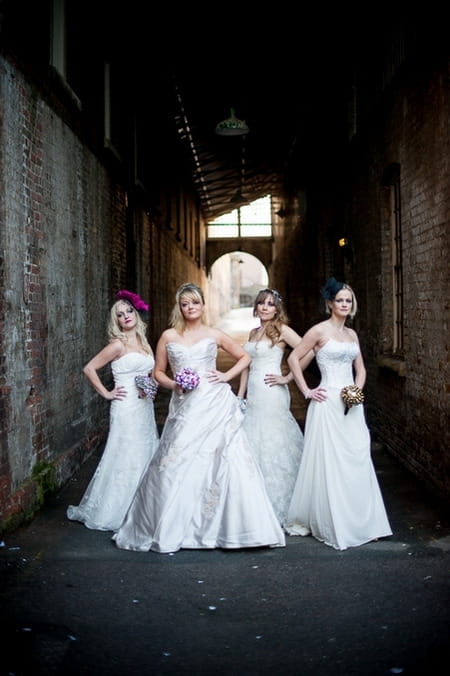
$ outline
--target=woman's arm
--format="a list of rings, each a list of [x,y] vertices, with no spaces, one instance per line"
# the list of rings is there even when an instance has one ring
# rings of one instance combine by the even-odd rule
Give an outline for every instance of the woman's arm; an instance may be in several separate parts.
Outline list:
[[[249,369],[247,366],[241,373],[240,378],[240,382],[238,391],[237,395],[239,399],[244,399],[246,395],[249,375]],[[255,332],[255,329],[252,329],[249,334],[248,340],[251,341],[252,336]]]
[[[174,380],[168,376],[166,372],[168,366],[167,345],[170,335],[169,331],[164,331],[161,335],[158,341],[155,353],[155,363],[153,371],[153,376],[160,385],[170,390],[175,390],[177,386]]]
[[[240,377],[240,382],[238,391],[237,396],[240,398],[245,398],[246,394],[249,374],[249,368],[247,367],[241,372]]]
[[[103,397],[108,400],[121,399],[125,398],[126,394],[126,390],[123,386],[115,387],[110,391],[104,386],[98,375],[97,371],[105,366],[118,357],[123,353],[123,343],[119,340],[114,340],[105,347],[84,366],[83,372],[86,377],[95,390]]]
[[[295,349],[301,343],[302,339],[295,331],[286,325],[284,325],[279,339],[290,347]],[[264,382],[270,386],[289,384],[295,378],[291,370],[286,375],[266,374]],[[308,366],[314,357],[314,351],[310,350],[300,361],[300,366],[303,371]]]
[[[229,370],[224,373],[217,370],[211,371],[208,380],[211,382],[228,382],[241,373],[246,368],[250,365],[251,359],[250,355],[245,351],[241,345],[227,334],[218,329],[212,329],[213,335],[216,341],[217,345],[225,351],[237,361]]]
[[[366,370],[363,358],[360,351],[358,355],[354,360],[353,365],[355,376],[355,385],[362,389],[363,389],[366,381]],[[357,341],[359,345],[359,342],[356,336]]]
[[[316,325],[307,331],[301,341],[293,350],[287,360],[297,386],[307,400],[310,398],[319,401],[324,401],[326,398],[326,389],[319,387],[312,389],[309,388],[304,377],[300,361],[303,359],[312,351],[314,356],[314,348],[318,345],[320,337],[320,331]]]
[[[281,336],[285,343],[290,347],[294,349],[303,341],[302,337],[298,334],[290,327],[284,325]],[[300,366],[304,371],[314,358],[315,354],[313,349],[312,349],[300,358]],[[290,382],[293,378],[292,376],[288,382]]]

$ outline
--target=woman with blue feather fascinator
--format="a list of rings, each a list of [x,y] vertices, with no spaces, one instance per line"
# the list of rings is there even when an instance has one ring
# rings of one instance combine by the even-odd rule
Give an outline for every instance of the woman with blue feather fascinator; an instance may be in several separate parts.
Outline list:
[[[337,550],[342,550],[367,543],[392,534],[371,457],[371,442],[362,404],[366,372],[357,334],[353,329],[347,326],[347,318],[355,315],[357,308],[356,298],[352,288],[330,276],[321,291],[329,317],[310,328],[287,359],[298,388],[310,402],[306,417],[303,454],[288,513],[285,529],[290,535],[310,535]],[[311,349],[314,353],[321,375],[319,386],[312,389],[308,387],[299,362]]]

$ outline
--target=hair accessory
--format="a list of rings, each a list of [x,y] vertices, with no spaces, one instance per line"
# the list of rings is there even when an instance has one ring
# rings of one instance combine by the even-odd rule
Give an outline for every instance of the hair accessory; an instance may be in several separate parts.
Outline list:
[[[138,311],[142,311],[147,312],[151,307],[147,304],[136,294],[124,289],[117,292],[116,297],[121,300],[125,300],[129,302]]]
[[[275,289],[269,289],[270,293],[281,303],[282,301],[282,297],[279,292]]]
[[[279,292],[275,289],[270,288],[266,288],[259,291],[262,292],[269,293],[275,297],[281,304],[282,302],[282,297]]]
[[[334,277],[330,277],[327,281],[325,285],[321,290],[322,297],[326,300],[333,300],[337,294],[344,286],[344,282],[338,282]]]

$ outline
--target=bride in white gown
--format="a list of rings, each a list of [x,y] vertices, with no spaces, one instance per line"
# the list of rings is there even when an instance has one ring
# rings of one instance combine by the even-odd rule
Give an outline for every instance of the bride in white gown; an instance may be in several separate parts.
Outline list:
[[[289,356],[288,362],[297,385],[307,399],[311,399],[306,416],[304,452],[288,513],[286,531],[292,535],[311,535],[337,550],[360,545],[392,534],[371,457],[370,436],[361,404],[352,405],[346,413],[340,390],[353,383],[361,392],[365,383],[366,373],[356,332],[345,325],[347,316],[353,317],[356,312],[356,298],[350,286],[331,278],[323,289],[323,295],[331,317],[308,330],[300,343]],[[302,373],[299,361],[310,349],[314,349],[322,380],[317,388],[309,389]]]
[[[122,290],[125,300],[119,300],[111,307],[109,327],[111,342],[84,367],[84,373],[97,392],[110,402],[110,425],[107,441],[97,468],[78,506],[70,505],[67,510],[67,517],[71,520],[80,521],[89,529],[114,531],[121,525],[138,485],[143,472],[158,445],[158,435],[152,398],[144,397],[135,384],[136,375],[148,375],[154,367],[154,357],[145,335],[146,326],[134,305],[125,299],[130,298],[140,307],[135,294]],[[96,372],[110,362],[114,380],[113,390],[107,390]]]
[[[260,326],[251,330],[244,348],[252,358],[251,365],[241,373],[238,397],[245,401],[245,413],[243,425],[264,478],[267,491],[280,524],[284,525],[303,451],[303,434],[290,409],[291,400],[288,384],[293,378],[292,373],[282,374],[282,362],[287,345],[293,348],[300,343],[301,337],[287,324],[288,320],[283,308],[282,299],[278,291],[266,288],[259,291],[254,301],[253,315],[259,319]],[[315,355],[311,352],[301,364],[304,369]]]
[[[250,358],[238,343],[226,334],[203,323],[204,300],[201,288],[188,282],[178,289],[170,329],[163,332],[157,346],[155,376],[161,385],[172,391],[168,414],[161,437],[159,448],[144,474],[125,521],[113,538],[119,548],[139,551],[174,552],[180,549],[240,548],[270,546],[285,546],[285,538],[271,505],[260,470],[254,458],[246,435],[242,428],[242,416],[237,399],[228,383],[248,365]],[[184,391],[174,378],[184,368],[193,369],[201,379],[195,389]],[[215,369],[218,348],[224,349],[237,361],[225,374]],[[173,377],[166,373],[169,364]]]

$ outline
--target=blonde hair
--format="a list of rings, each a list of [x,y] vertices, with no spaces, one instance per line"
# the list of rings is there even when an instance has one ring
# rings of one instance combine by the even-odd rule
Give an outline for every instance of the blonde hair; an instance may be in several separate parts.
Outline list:
[[[199,286],[194,283],[189,282],[181,285],[176,292],[175,297],[175,304],[172,310],[170,318],[170,326],[175,329],[178,333],[182,333],[186,327],[186,321],[180,307],[181,299],[184,298],[201,302],[204,306],[205,302],[203,292]]]
[[[276,313],[273,319],[267,322],[265,333],[268,337],[273,345],[279,342],[283,325],[287,325],[289,320],[284,310],[282,302],[282,298],[278,291],[274,289],[265,288],[259,291],[255,299],[253,307],[253,316],[258,317],[257,305],[263,303],[268,296],[272,296],[275,307]]]
[[[130,302],[123,300],[117,300],[110,309],[110,314],[107,332],[110,340],[111,341],[118,339],[125,343],[128,341],[128,337],[126,333],[121,330],[118,320],[118,307],[123,305],[134,310],[137,319],[136,328],[136,334],[145,351],[151,353],[151,349],[146,336],[147,324],[142,319],[139,313]]]
[[[352,301],[352,307],[349,315],[352,320],[356,314],[357,310],[357,302],[355,294],[352,288],[347,284],[343,283],[342,287],[335,293],[333,297],[325,300],[325,310],[327,314],[331,314],[331,305],[334,301],[338,293],[343,290],[347,290],[351,293]]]

